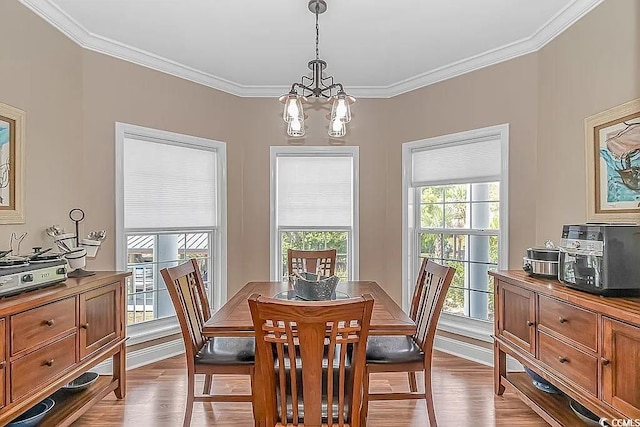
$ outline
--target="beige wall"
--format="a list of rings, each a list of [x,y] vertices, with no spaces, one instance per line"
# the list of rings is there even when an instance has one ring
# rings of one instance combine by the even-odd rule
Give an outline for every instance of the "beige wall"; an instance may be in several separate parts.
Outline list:
[[[541,244],[547,239],[559,240],[562,224],[584,222],[586,218],[586,186],[584,118],[640,96],[640,3],[636,0],[607,0],[539,52],[539,130],[537,151],[538,159],[538,178],[530,188],[537,192],[536,231],[536,241]],[[635,220],[640,223],[640,214]]]
[[[244,244],[243,263],[246,280],[269,278],[269,190],[269,150],[272,145],[288,145],[284,124],[281,118],[281,105],[275,99],[242,99],[242,108],[254,123],[247,130],[244,140],[244,173],[243,177],[244,225]],[[349,127],[346,145],[359,146],[360,174],[360,278],[384,280],[384,267],[387,247],[381,225],[385,223],[386,209],[386,200],[384,191],[386,174],[384,154],[380,147],[386,142],[381,133],[385,100],[362,99],[357,101],[357,110]],[[328,121],[324,117],[328,111],[308,111],[307,132],[304,139],[294,141],[304,146],[329,145],[327,130]]]
[[[389,106],[390,122],[385,131],[386,142],[384,155],[388,172],[386,189],[387,197],[386,206],[388,211],[385,226],[387,251],[386,280],[390,283],[398,283],[401,271],[401,143],[446,134],[506,123],[510,124],[509,159],[509,266],[516,268],[520,266],[523,249],[532,243],[535,235],[535,199],[530,193],[530,183],[535,180],[537,127],[537,55],[531,54],[411,92],[392,99]],[[396,284],[392,297],[399,298],[401,290]]]
[[[118,121],[225,141],[228,149],[228,274],[230,295],[250,279],[267,279],[269,274],[269,146],[291,144],[285,136],[280,104],[274,99],[240,98],[80,48],[14,0],[0,1],[1,39],[11,41],[0,55],[0,101],[27,110],[27,224],[19,226],[0,225],[0,249],[8,244],[11,231],[30,231],[26,246],[47,241],[42,229],[56,222],[70,228],[67,213],[73,207],[82,207],[88,215],[83,230],[105,228],[109,236],[90,268],[105,269],[114,268],[114,122]],[[586,116],[639,95],[639,9],[635,0],[608,0],[537,54],[531,54],[386,100],[360,99],[354,106],[354,115],[345,144],[360,146],[360,278],[378,280],[398,302],[401,295],[401,143],[409,141],[503,123],[510,123],[510,266],[518,268],[524,248],[547,237],[557,238],[561,223],[585,220],[582,122]],[[308,133],[303,145],[327,145],[325,111],[309,111]],[[570,192],[558,183],[568,184]]]
[[[62,34],[14,0],[2,0],[0,4],[0,38],[2,45],[0,52],[0,102],[26,111],[26,224],[16,225],[0,225],[0,249],[9,249],[11,232],[29,232],[21,247],[23,253],[35,245],[41,246],[47,236],[43,233],[46,226],[58,222],[64,222],[70,209],[78,205],[84,177],[81,169],[83,154],[82,121],[82,50]]]
[[[238,283],[244,280],[240,264],[243,249],[237,236],[241,236],[242,216],[237,213],[242,211],[242,140],[240,131],[242,123],[237,116],[239,98],[219,91],[90,51],[83,51],[83,139],[84,143],[82,195],[77,199],[84,207],[87,217],[85,230],[106,229],[109,237],[103,244],[91,268],[102,269],[114,268],[115,264],[115,194],[114,190],[115,184],[115,122],[121,122],[207,138],[227,143],[228,171],[228,283]]]

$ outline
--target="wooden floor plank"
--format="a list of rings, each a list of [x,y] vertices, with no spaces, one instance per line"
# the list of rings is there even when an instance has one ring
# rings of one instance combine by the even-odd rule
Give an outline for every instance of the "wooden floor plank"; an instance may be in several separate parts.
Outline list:
[[[436,352],[434,358],[434,399],[439,426],[513,426],[540,427],[548,425],[513,394],[507,393],[501,397],[494,396],[491,368],[442,353]],[[127,395],[125,400],[118,402],[112,394],[97,404],[75,423],[73,427],[105,426],[129,426],[134,427],[181,426],[184,411],[186,376],[185,363],[182,356],[169,359],[129,371],[127,378]],[[428,425],[425,402],[421,400],[413,401],[399,401],[371,402],[367,427],[422,427]],[[192,426],[253,427],[251,405],[247,403],[195,403]],[[407,374],[380,374],[372,376],[370,389],[374,392],[408,391]],[[248,378],[240,376],[214,376],[214,392],[235,393],[247,393],[249,389]],[[196,388],[202,390],[202,378]],[[419,375],[418,381],[419,387],[423,378]]]

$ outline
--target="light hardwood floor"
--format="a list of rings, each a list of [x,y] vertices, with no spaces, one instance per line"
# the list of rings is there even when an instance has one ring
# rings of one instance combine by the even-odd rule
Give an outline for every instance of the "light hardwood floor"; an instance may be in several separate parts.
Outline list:
[[[548,426],[545,422],[510,392],[499,398],[493,394],[493,380],[491,368],[448,355],[436,352],[434,356],[434,373],[433,378],[435,406],[439,426],[481,427],[486,426]],[[181,426],[184,410],[186,380],[185,363],[183,357],[176,357],[128,372],[127,396],[125,400],[118,401],[111,395],[97,404],[73,425],[74,427],[95,426],[133,426],[138,427]],[[428,425],[425,401],[406,401],[372,402],[370,406],[367,427],[420,427]],[[250,403],[195,403],[192,426],[253,427],[253,421]],[[408,390],[407,374],[381,374],[372,376],[371,387],[373,392]],[[216,392],[248,393],[249,379],[239,376],[214,376],[214,386]],[[196,387],[202,390],[202,381]]]

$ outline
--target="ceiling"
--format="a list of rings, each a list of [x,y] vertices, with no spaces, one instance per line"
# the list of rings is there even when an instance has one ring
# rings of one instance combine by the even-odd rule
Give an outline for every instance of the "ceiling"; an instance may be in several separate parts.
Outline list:
[[[308,9],[306,0],[20,0],[27,6],[84,47],[162,71],[240,96],[273,96],[288,92],[292,83],[308,72],[307,62],[315,56],[315,17]],[[601,0],[328,0],[328,11],[320,16],[320,57],[329,63],[326,72],[342,83],[350,94],[362,97],[389,97],[537,50],[602,1]]]

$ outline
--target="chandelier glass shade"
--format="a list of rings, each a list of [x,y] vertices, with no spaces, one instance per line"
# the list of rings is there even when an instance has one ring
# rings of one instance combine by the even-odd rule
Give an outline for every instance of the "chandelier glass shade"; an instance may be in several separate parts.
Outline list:
[[[300,82],[292,83],[290,92],[278,98],[284,104],[283,119],[287,124],[287,134],[292,137],[302,137],[305,133],[303,104],[307,101],[307,96],[312,96],[316,98],[326,98],[332,103],[328,136],[339,138],[346,135],[346,124],[351,121],[350,106],[356,99],[346,93],[341,83],[335,83],[332,76],[325,76],[324,70],[328,64],[319,58],[319,34],[318,15],[326,11],[327,7],[325,0],[310,0],[308,4],[309,10],[315,14],[316,28],[316,58],[308,63],[311,76],[303,75]]]

